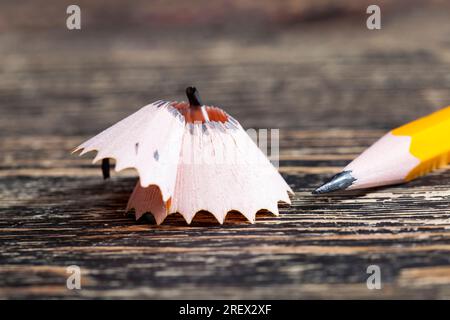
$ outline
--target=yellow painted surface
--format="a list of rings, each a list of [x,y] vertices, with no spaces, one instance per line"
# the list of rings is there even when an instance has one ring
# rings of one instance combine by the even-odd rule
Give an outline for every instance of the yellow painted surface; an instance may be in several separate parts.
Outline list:
[[[410,147],[410,153],[422,162],[417,166],[407,175],[406,180],[408,181],[417,177],[444,166],[450,163],[450,106],[441,110],[419,119],[393,130],[391,134],[398,136],[411,136],[412,139]]]

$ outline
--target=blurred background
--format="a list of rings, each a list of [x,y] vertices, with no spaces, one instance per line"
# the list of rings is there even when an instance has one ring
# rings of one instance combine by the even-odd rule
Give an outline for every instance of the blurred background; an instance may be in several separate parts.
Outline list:
[[[445,1],[422,1],[310,0],[252,1],[248,0],[148,1],[88,0],[68,1],[64,0],[4,1],[0,2],[0,130],[1,136],[38,134],[47,135],[91,135],[108,126],[141,106],[159,99],[184,99],[184,88],[189,85],[197,85],[205,102],[223,107],[247,127],[262,128],[358,128],[387,129],[450,104],[450,22],[450,5]],[[66,25],[66,7],[75,3],[81,7],[81,30],[67,30]],[[368,4],[378,4],[381,8],[382,30],[367,30],[366,25]]]

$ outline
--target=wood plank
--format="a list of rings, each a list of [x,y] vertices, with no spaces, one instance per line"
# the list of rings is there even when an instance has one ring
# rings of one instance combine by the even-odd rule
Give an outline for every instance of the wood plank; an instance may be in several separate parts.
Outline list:
[[[66,297],[99,298],[210,298],[212,293],[215,298],[366,298],[413,297],[448,298],[450,219],[448,208],[450,172],[442,170],[407,185],[355,193],[344,193],[329,197],[318,197],[310,194],[311,189],[332,172],[317,173],[319,166],[338,168],[346,161],[341,155],[353,155],[355,148],[350,142],[359,137],[358,149],[370,144],[377,132],[338,131],[340,148],[323,147],[323,141],[329,139],[329,132],[285,131],[281,138],[281,158],[289,154],[289,160],[281,160],[281,171],[296,192],[292,207],[282,205],[281,215],[258,214],[258,223],[251,225],[237,214],[230,215],[222,227],[210,215],[200,214],[189,227],[179,215],[171,217],[159,227],[148,217],[135,222],[132,215],[125,216],[123,210],[136,178],[133,171],[113,176],[110,181],[103,181],[99,166],[91,164],[90,157],[78,157],[67,152],[84,137],[23,136],[1,141],[0,148],[18,160],[12,162],[7,159],[0,163],[0,240],[2,244],[0,296],[20,298]],[[81,291],[70,291],[65,288],[65,266],[78,264],[84,273]],[[384,289],[379,293],[365,287],[367,265],[378,264],[382,270]],[[15,156],[32,140],[46,142],[21,156]],[[299,163],[304,168],[300,171],[295,169]],[[50,153],[51,163],[44,163]],[[295,151],[302,144],[302,153]]]

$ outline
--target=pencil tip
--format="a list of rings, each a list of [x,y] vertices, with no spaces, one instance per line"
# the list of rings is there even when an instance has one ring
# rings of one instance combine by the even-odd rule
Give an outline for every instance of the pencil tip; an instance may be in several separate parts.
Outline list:
[[[351,171],[344,171],[340,173],[339,173],[332,177],[329,181],[313,191],[312,193],[315,194],[322,194],[332,192],[334,191],[347,189],[350,185],[351,186],[356,179],[352,176]]]
[[[103,160],[102,158],[102,162],[101,169],[102,167],[103,178],[106,179],[110,178],[110,163],[108,158],[104,158]]]
[[[190,106],[202,106],[203,104],[200,97],[198,90],[193,86],[191,86],[186,88],[186,94],[188,98]]]

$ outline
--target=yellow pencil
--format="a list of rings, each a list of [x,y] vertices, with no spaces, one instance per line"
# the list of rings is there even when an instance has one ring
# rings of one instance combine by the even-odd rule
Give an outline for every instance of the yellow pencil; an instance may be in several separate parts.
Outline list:
[[[446,165],[450,162],[450,106],[441,110],[402,126],[391,131],[381,138],[354,160],[340,173],[332,177],[330,181],[316,189],[313,193],[318,194],[326,193],[338,190],[357,189],[396,184],[409,181]]]

